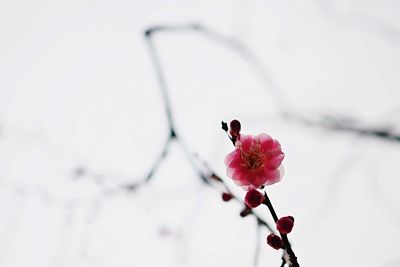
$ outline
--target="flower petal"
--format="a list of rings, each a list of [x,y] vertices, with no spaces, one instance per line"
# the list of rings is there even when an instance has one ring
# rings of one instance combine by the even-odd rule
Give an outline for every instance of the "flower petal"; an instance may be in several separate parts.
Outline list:
[[[282,177],[280,173],[280,171],[279,169],[275,169],[277,170],[269,171],[267,172],[268,178],[265,184],[266,185],[271,185],[280,181]]]
[[[224,162],[226,166],[230,166],[228,165],[237,157],[237,153],[236,150],[228,154],[225,158]]]
[[[285,156],[282,152],[279,152],[279,154],[265,161],[265,167],[270,170],[273,170],[278,168],[281,164]]]
[[[256,136],[248,135],[241,135],[239,140],[237,140],[235,145],[236,149],[225,157],[225,163],[227,167],[226,173],[234,182],[245,190],[256,189],[263,185],[270,185],[279,181],[283,175],[283,168],[281,164],[285,156],[281,149],[280,143],[267,134],[260,134]]]
[[[240,146],[242,149],[246,151],[250,149],[250,147],[252,144],[254,140],[254,136],[250,135],[241,135],[240,137],[240,141],[238,141],[236,142],[236,146]]]

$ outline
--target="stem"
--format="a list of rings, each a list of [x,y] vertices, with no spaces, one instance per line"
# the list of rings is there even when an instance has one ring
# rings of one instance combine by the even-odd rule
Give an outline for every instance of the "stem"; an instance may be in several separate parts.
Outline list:
[[[286,250],[289,256],[291,264],[289,265],[292,267],[300,267],[300,266],[297,261],[297,258],[293,250],[292,249],[289,241],[286,234],[280,234]],[[273,218],[275,223],[278,221],[278,217],[266,192],[264,192],[265,199],[263,202],[268,208]]]
[[[174,125],[173,116],[171,109],[171,104],[168,92],[167,84],[165,78],[162,66],[161,65],[161,61],[154,44],[152,37],[153,31],[149,30],[145,32],[145,39],[147,43],[147,46],[149,50],[158,82],[159,87],[161,91],[162,97],[164,104],[165,112],[167,119],[168,125],[170,129],[170,138],[173,139],[177,137]]]
[[[282,262],[280,266],[280,267],[284,267],[286,263],[286,259],[285,261],[284,257],[282,257]]]
[[[256,246],[254,256],[253,263],[253,267],[258,267],[259,258],[260,250],[260,232],[262,224],[261,224],[258,219],[257,221],[256,238]]]

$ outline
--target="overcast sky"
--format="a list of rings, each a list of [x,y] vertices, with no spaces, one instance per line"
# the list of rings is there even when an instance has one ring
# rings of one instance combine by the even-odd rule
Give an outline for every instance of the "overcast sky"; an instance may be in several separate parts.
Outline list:
[[[240,218],[241,205],[233,202],[223,203],[219,192],[204,185],[192,167],[190,160],[204,161],[219,174],[240,198],[245,194],[225,176],[224,156],[233,149],[220,127],[220,120],[241,119],[244,134],[267,133],[279,140],[286,156],[283,162],[286,171],[282,182],[266,188],[279,215],[293,215],[296,221],[290,239],[302,266],[344,267],[349,266],[400,267],[398,244],[400,237],[400,204],[399,183],[400,142],[377,136],[376,128],[391,137],[400,132],[400,3],[391,0],[229,1],[170,1],[160,0],[138,1],[54,1],[0,0],[0,162],[0,267],[86,267],[178,266],[219,267],[252,266],[257,241],[260,245],[259,266],[279,266],[281,254],[266,245],[267,229],[258,232],[254,217]],[[165,78],[174,125],[180,141],[170,143],[167,156],[161,162],[151,181],[135,191],[124,190],[124,186],[143,180],[170,136],[163,98],[144,31],[150,27],[164,25],[186,27],[194,22],[208,31],[184,30],[158,32],[151,37]],[[271,224],[272,220],[266,209],[258,208],[255,212]]]

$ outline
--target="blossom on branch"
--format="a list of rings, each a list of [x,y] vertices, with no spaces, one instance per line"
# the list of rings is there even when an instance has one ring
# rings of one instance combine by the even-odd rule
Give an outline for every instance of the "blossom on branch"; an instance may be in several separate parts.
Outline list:
[[[240,139],[235,142],[235,150],[226,156],[225,161],[227,168],[227,175],[232,178],[234,182],[245,190],[256,189],[264,185],[270,185],[280,181],[283,174],[283,167],[280,165],[284,157],[284,154],[278,141],[271,138],[269,135],[263,133],[256,136],[248,135],[240,135]]]

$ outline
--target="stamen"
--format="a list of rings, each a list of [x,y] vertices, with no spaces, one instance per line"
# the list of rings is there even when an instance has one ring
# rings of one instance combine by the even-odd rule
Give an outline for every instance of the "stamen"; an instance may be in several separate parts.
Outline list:
[[[251,144],[248,150],[249,151],[244,151],[242,146],[239,147],[240,151],[240,156],[243,162],[241,165],[247,169],[252,170],[256,170],[263,166],[264,166],[264,162],[265,156],[262,152],[261,147],[261,143],[259,139],[258,139],[253,143]]]

